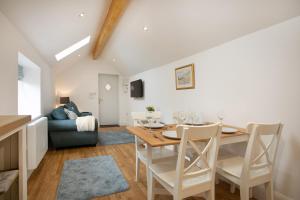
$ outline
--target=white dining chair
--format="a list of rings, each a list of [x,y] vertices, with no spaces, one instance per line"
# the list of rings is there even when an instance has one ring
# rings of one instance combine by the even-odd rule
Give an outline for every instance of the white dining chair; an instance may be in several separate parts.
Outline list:
[[[221,132],[221,128],[220,124],[211,124],[213,125],[201,126],[177,126],[177,134],[182,137],[179,147],[178,157],[173,159],[169,159],[165,161],[156,162],[150,165],[151,174],[150,177],[152,179],[150,188],[147,188],[152,191],[150,193],[153,200],[157,189],[154,187],[154,179],[158,181],[168,192],[172,194],[174,200],[179,200],[191,196],[197,196],[204,193],[209,200],[215,200],[215,171]],[[194,150],[197,154],[197,156],[192,162],[187,162],[186,157],[187,144],[191,145]],[[200,149],[200,146],[195,143],[195,140],[201,140],[206,141],[205,147]]]
[[[263,124],[251,123],[247,125],[247,130],[250,136],[245,155],[245,157],[234,157],[218,161],[217,168],[217,174],[223,177],[231,182],[231,183],[240,187],[240,195],[242,200],[248,200],[250,196],[249,190],[255,186],[263,184],[265,185],[266,193],[266,200],[273,200],[273,169],[277,151],[279,140],[281,133],[283,125],[279,123],[277,124]]]
[[[135,136],[135,140],[136,158],[136,176],[135,180],[137,181],[139,180],[140,170],[140,162],[146,164],[147,160],[147,150],[146,148],[147,146],[144,141],[139,138],[140,137]],[[178,153],[171,149],[156,147],[158,148],[153,148],[152,154],[153,158],[151,159],[155,160],[176,156],[177,154]],[[147,117],[149,117],[149,113],[143,112],[132,112],[131,114],[133,121],[133,125],[136,126],[141,126],[141,124],[143,120],[147,120]],[[156,120],[160,120],[161,116],[161,112],[154,112],[150,113],[152,118]]]

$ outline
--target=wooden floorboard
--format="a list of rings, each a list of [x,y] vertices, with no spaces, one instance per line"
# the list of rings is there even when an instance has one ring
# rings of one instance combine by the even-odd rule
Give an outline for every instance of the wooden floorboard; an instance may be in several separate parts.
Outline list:
[[[95,198],[93,199],[102,200],[146,200],[146,171],[144,165],[141,165],[141,179],[139,182],[135,182],[135,149],[134,144],[120,144],[118,145],[114,145],[91,147],[74,148],[70,149],[54,150],[49,150],[40,164],[38,168],[34,171],[29,180],[28,190],[29,200],[55,200],[57,187],[59,183],[64,161],[67,160],[77,159],[105,155],[112,155],[129,184],[129,190],[121,193],[113,194],[108,196]],[[239,190],[236,190],[236,194],[231,194],[228,184],[221,182],[216,187],[216,200],[239,200]],[[124,127],[115,127],[111,128],[100,128],[100,131],[106,132],[107,131],[113,131],[124,130]],[[158,200],[171,200],[172,196],[161,195],[157,195],[155,199]],[[199,200],[202,198],[192,197],[187,200]]]

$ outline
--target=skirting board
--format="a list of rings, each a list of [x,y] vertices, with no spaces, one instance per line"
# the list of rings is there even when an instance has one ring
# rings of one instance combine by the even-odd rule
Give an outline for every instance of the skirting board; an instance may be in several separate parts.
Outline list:
[[[258,186],[253,189],[253,197],[257,199],[265,199],[265,194],[264,187],[262,186]],[[277,200],[294,200],[294,199],[287,196],[283,194],[278,191],[274,191],[274,199]],[[222,177],[219,177],[219,179],[230,184],[230,182]],[[238,187],[237,185],[236,187]]]
[[[126,121],[124,121],[120,120],[119,123],[120,126],[129,126],[130,124]]]
[[[257,199],[265,199],[265,191],[263,186],[258,186],[253,189],[253,197],[255,197]],[[274,191],[274,199],[277,200],[295,200],[283,194],[278,191]]]
[[[285,195],[284,195],[281,193],[277,191],[275,191],[275,200],[293,200],[293,199]]]

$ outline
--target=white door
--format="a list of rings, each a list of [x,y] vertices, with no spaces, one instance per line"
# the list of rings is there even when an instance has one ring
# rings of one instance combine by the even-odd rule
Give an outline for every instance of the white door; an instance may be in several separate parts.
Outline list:
[[[118,125],[119,123],[119,109],[118,111],[119,105],[118,83],[118,75],[100,74],[99,75],[98,83],[99,93],[99,113],[100,125]]]

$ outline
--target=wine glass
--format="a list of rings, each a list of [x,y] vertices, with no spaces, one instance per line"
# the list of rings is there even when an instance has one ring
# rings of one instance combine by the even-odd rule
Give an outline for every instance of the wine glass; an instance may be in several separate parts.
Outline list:
[[[186,113],[184,112],[179,112],[179,116],[180,124],[184,124],[186,120]]]
[[[193,124],[193,119],[194,121],[193,117],[194,119],[193,112],[187,112],[186,115],[186,123],[191,124]]]
[[[193,120],[193,124],[200,124],[200,115],[196,113],[194,113]]]
[[[179,124],[179,112],[174,112],[173,115],[173,119],[176,124]]]
[[[153,125],[153,117],[151,113],[150,112],[147,116],[146,114],[146,118],[148,125],[148,126],[150,133]]]
[[[140,127],[144,127],[144,124],[142,120],[137,120],[137,122]]]
[[[199,122],[199,115],[195,112],[191,112],[190,116],[191,114],[191,122],[194,126],[195,125]]]
[[[223,125],[224,115],[224,111],[222,110],[218,112],[217,115],[218,118],[221,124],[222,125]]]

